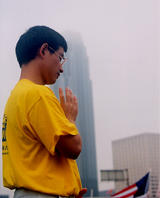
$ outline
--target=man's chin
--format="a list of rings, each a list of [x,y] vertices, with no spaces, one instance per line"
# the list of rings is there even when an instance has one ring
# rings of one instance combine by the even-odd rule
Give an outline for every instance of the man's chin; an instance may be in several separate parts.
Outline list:
[[[54,80],[46,82],[46,85],[50,85],[56,83],[56,80]]]

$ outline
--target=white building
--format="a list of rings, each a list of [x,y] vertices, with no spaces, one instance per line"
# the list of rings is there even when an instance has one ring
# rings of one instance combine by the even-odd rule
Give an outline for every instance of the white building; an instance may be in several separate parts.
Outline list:
[[[142,177],[149,171],[151,171],[150,178],[150,197],[156,197],[158,187],[160,172],[160,134],[150,133],[145,133],[143,134],[125,138],[124,139],[116,140],[112,142],[113,160],[113,168],[116,169],[128,169],[129,179],[129,183],[130,185],[134,183],[140,179]],[[126,182],[116,182],[115,187],[116,187],[116,191],[118,191],[126,187]]]

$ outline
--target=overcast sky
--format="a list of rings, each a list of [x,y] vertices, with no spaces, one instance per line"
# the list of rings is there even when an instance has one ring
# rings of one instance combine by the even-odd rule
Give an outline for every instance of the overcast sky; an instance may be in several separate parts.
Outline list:
[[[1,123],[4,106],[11,89],[13,88],[19,77],[20,70],[14,52],[16,42],[20,35],[30,27],[34,25],[46,25],[54,29],[59,32],[70,31],[79,32],[81,35],[87,50],[90,66],[90,78],[93,84],[93,91],[94,109],[96,138],[97,158],[98,172],[102,169],[112,169],[112,163],[111,141],[117,139],[145,132],[154,132],[159,133],[160,120],[159,113],[160,109],[159,104],[160,83],[159,78],[159,20],[159,4],[158,0],[65,0],[29,0],[25,1],[19,0],[1,0],[0,3],[0,95],[0,119]],[[101,184],[99,179],[99,185],[100,189],[107,188],[107,184]]]

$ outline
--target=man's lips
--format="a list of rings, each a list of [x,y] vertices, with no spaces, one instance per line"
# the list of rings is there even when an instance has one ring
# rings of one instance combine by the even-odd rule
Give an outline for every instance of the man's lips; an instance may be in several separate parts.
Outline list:
[[[60,75],[61,74],[57,72],[57,79]]]

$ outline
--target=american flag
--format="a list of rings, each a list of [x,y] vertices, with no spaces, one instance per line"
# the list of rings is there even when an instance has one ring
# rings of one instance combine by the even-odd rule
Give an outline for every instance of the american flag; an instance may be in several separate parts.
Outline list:
[[[147,174],[134,184],[130,186],[128,186],[128,187],[113,195],[111,196],[114,198],[146,198],[148,197],[149,181],[149,173],[147,173]]]

